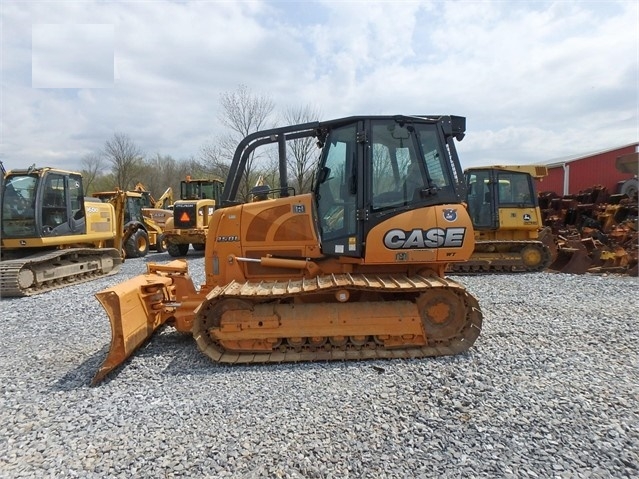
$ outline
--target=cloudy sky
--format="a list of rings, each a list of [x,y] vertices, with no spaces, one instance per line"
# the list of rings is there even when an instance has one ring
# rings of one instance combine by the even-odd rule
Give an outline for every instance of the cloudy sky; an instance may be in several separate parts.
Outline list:
[[[463,165],[542,162],[565,156],[612,148],[639,140],[639,1],[386,1],[116,1],[0,1],[2,21],[1,56],[0,157],[7,169],[38,165],[80,169],[82,156],[98,152],[115,132],[127,134],[148,156],[171,155],[176,159],[197,158],[202,147],[224,132],[220,122],[220,95],[245,84],[252,93],[269,96],[279,111],[307,105],[322,111],[320,120],[360,114],[453,114],[467,116],[467,136],[458,146]]]

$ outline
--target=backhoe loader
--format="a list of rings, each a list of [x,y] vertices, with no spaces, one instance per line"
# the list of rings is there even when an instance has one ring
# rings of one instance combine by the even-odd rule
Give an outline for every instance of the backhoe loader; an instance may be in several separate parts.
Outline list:
[[[463,181],[454,139],[461,140],[465,133],[465,118],[456,116],[360,116],[280,127],[251,134],[238,144],[222,194],[222,204],[212,213],[205,251],[205,283],[196,288],[189,276],[187,262],[180,258],[165,264],[147,264],[147,273],[95,294],[109,316],[112,333],[109,353],[93,379],[95,385],[125,360],[163,324],[193,335],[199,350],[218,363],[255,363],[393,358],[416,358],[457,354],[469,350],[481,332],[482,315],[478,302],[462,285],[444,276],[447,263],[467,261],[474,248],[473,226],[463,202]],[[298,194],[287,182],[287,142],[302,138],[314,138],[321,150],[312,193]],[[262,184],[252,196],[259,200],[243,203],[237,200],[249,157],[271,147],[279,157],[279,184],[275,189]]]
[[[154,208],[167,210],[173,203],[173,191],[171,187],[168,187],[162,195],[156,200],[151,193],[146,188],[142,183],[138,182],[135,187],[134,190],[141,193],[143,196],[143,208]]]
[[[490,166],[469,168],[465,170],[466,196],[467,205],[475,233],[475,249],[469,260],[462,263],[451,263],[448,268],[449,272],[471,274],[505,272],[535,272],[545,270],[551,263],[557,253],[553,236],[549,228],[544,228],[533,179],[543,178],[548,175],[546,166],[524,165]]]
[[[123,191],[118,188],[112,191],[95,192],[92,196],[103,202],[109,202],[120,195],[123,195],[125,199],[124,210],[124,222],[121,227],[127,236],[127,238],[123,245],[126,258],[137,258],[146,256],[151,249],[161,253],[166,251],[167,245],[164,235],[164,230],[162,226],[151,219],[150,215],[145,214],[143,206],[144,202],[144,195],[138,191]],[[172,212],[167,211],[168,215]]]
[[[111,203],[103,204],[96,199],[83,197],[82,179],[81,174],[47,167],[38,168],[34,166],[27,169],[11,170],[3,178],[2,198],[0,282],[0,296],[5,297],[28,296],[79,283],[117,272],[123,262],[122,245],[124,232],[121,226],[123,219],[124,201],[122,197],[115,197]]]
[[[171,187],[168,187],[159,199],[155,199],[142,183],[137,183],[134,190],[142,195],[142,215],[147,218],[160,227],[162,233],[164,232],[167,220],[172,217],[173,197],[173,191]],[[162,251],[166,250],[165,246]]]

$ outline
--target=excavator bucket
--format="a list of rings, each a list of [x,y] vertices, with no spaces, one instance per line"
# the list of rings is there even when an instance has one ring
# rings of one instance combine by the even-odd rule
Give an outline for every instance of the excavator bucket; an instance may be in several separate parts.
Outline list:
[[[122,363],[154,333],[170,316],[167,312],[166,303],[170,299],[169,288],[173,282],[172,277],[153,274],[145,274],[133,278],[106,290],[96,293],[96,297],[103,306],[109,317],[112,335],[108,354],[92,381],[92,385],[96,385],[111,371]]]
[[[558,250],[558,255],[555,261],[550,265],[549,269],[568,274],[584,274],[592,264],[592,260],[584,249],[578,248],[565,247]]]
[[[538,239],[547,247],[550,253],[550,259],[551,263],[557,260],[558,254],[558,248],[553,235],[550,227],[544,227],[539,233]]]

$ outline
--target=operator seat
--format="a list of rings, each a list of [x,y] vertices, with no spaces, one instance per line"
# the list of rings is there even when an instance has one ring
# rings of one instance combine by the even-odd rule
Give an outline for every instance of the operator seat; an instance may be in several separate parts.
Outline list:
[[[404,198],[406,203],[413,202],[416,198],[419,199],[420,191],[425,187],[422,174],[418,162],[413,162],[407,167],[406,179],[404,183]]]

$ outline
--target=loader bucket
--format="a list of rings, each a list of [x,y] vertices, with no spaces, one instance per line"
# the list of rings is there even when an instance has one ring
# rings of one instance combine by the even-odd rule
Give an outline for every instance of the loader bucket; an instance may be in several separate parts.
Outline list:
[[[165,303],[170,297],[168,288],[173,282],[172,278],[153,274],[145,274],[133,278],[106,290],[96,293],[96,297],[103,307],[109,317],[112,336],[109,350],[107,356],[92,381],[92,385],[96,385],[111,371],[121,364],[163,324],[171,317],[171,309],[165,307]]]

